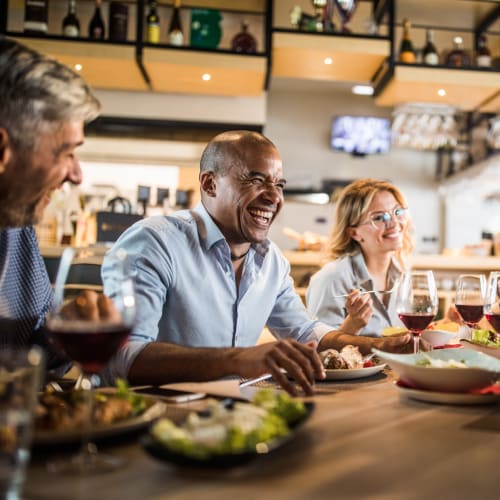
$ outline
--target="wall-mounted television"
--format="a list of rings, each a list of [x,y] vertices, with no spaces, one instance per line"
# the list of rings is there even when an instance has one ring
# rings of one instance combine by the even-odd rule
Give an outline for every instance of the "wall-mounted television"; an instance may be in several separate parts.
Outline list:
[[[391,142],[391,124],[389,118],[384,118],[368,116],[356,116],[342,115],[334,118],[332,122],[330,142],[332,150],[342,151],[356,155],[362,156],[372,154],[389,153]]]

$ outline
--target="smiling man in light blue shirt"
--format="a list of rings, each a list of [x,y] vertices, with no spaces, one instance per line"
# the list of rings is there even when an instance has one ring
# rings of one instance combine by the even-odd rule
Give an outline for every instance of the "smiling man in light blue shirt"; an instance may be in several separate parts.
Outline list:
[[[254,376],[269,372],[292,394],[296,390],[280,369],[285,369],[309,395],[313,390],[314,380],[325,376],[315,348],[339,347],[353,342],[368,352],[372,345],[398,344],[395,339],[376,339],[380,342],[331,331],[331,327],[311,319],[295,291],[288,262],[275,245],[267,239],[269,228],[282,206],[285,183],[280,155],[272,142],[256,132],[238,131],[219,134],[206,147],[200,162],[201,202],[192,210],[181,211],[171,216],[152,217],[136,224],[124,233],[104,260],[103,277],[106,293],[112,295],[117,287],[114,270],[117,264],[116,250],[124,248],[129,256],[136,281],[138,318],[130,339],[108,368],[110,376],[127,376],[131,383],[157,384],[181,380],[207,380],[227,375]],[[255,345],[265,325],[276,338],[277,342]]]

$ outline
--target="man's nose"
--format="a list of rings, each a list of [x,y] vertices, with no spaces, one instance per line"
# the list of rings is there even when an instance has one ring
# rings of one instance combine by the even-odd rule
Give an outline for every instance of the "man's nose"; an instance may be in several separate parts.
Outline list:
[[[72,183],[73,184],[77,185],[81,183],[82,181],[82,172],[81,167],[79,161],[76,157],[74,157],[68,170],[68,172],[65,180]]]

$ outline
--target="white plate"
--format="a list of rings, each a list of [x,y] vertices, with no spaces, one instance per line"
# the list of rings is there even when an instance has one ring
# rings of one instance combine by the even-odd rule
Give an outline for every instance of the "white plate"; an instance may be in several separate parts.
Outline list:
[[[374,366],[356,369],[326,369],[326,380],[346,380],[362,378],[368,377],[380,372],[385,368],[386,364],[379,364]]]
[[[488,346],[474,342],[468,339],[461,339],[460,341],[464,347],[464,348],[473,350],[478,351],[483,353],[494,357],[500,360],[500,347]]]
[[[405,396],[416,400],[433,403],[456,405],[468,405],[491,404],[500,402],[500,394],[485,394],[463,393],[449,393],[423,390],[406,387],[394,382],[396,386]]]
[[[91,440],[96,440],[130,432],[146,427],[155,420],[164,415],[166,408],[166,404],[153,398],[148,398],[147,396],[143,396],[149,406],[142,414],[107,425],[97,425],[92,428],[91,435]],[[51,445],[81,441],[82,437],[82,429],[69,429],[67,430],[57,431],[35,430],[33,440],[33,445]]]
[[[452,348],[436,350],[429,352],[421,352],[417,354],[398,354],[372,349],[378,357],[386,362],[399,376],[401,380],[411,386],[433,391],[462,393],[488,386],[500,379],[500,360],[482,353],[466,349],[458,349]],[[456,368],[429,366],[423,366],[416,363],[427,358],[436,360],[465,362],[468,366],[464,368]]]

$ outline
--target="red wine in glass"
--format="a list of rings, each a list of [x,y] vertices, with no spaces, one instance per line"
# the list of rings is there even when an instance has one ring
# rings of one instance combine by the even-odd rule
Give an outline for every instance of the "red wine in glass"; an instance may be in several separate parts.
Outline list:
[[[86,373],[95,374],[101,371],[120,347],[124,344],[131,332],[131,328],[120,324],[115,324],[109,325],[96,323],[96,324],[85,322],[61,322],[60,324],[54,323],[53,327],[48,329],[49,334],[53,337],[61,349],[73,360],[79,363]]]
[[[490,313],[486,313],[485,316],[486,318],[492,326],[497,333],[500,333],[500,314]]]
[[[437,311],[438,304],[437,289],[432,271],[408,271],[403,273],[400,278],[396,290],[396,308],[398,316],[405,326],[413,333],[414,349],[416,355],[419,351],[419,338],[420,334],[432,321]]]
[[[480,321],[483,316],[483,306],[481,305],[457,304],[454,305],[465,323],[471,328],[472,328]]]
[[[417,335],[422,331],[427,328],[434,318],[434,314],[416,313],[400,313],[398,316],[406,327],[413,333]]]

